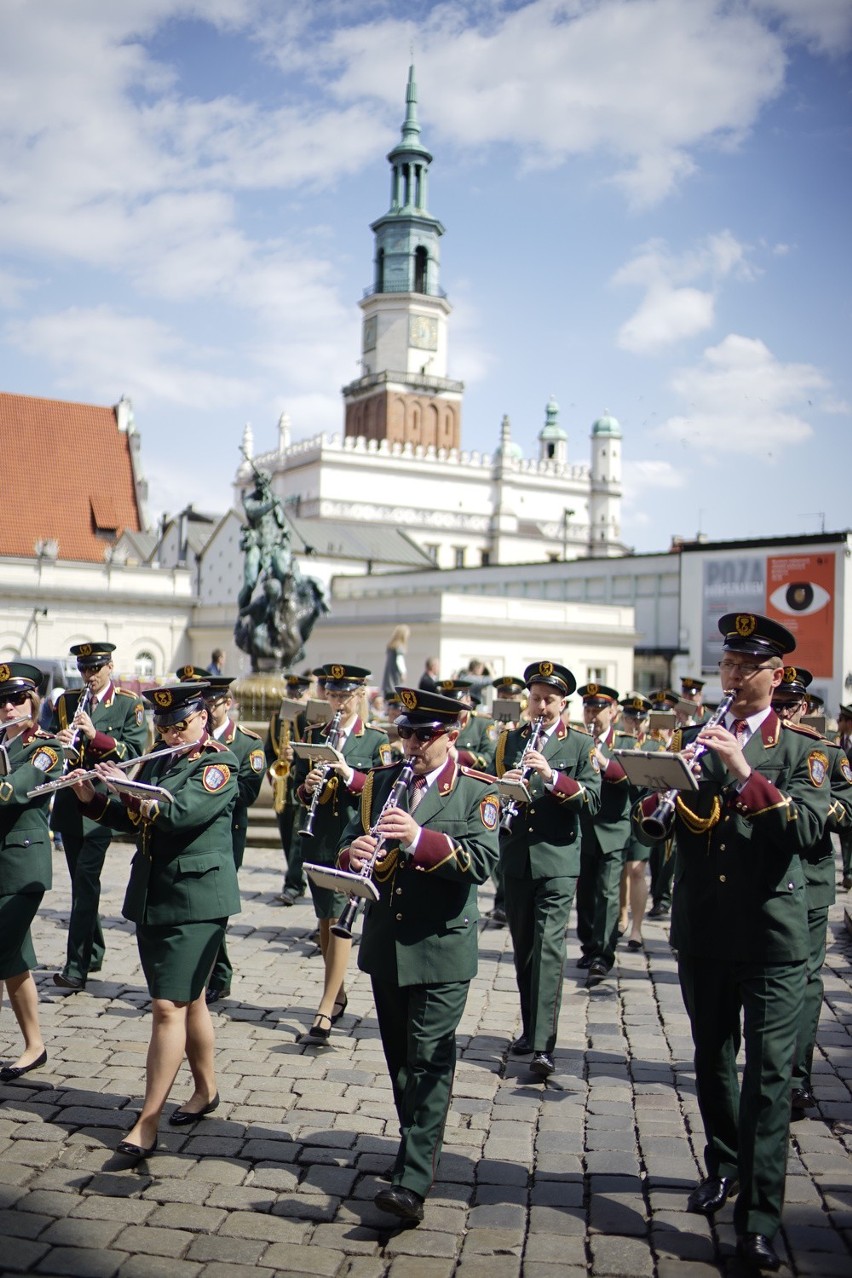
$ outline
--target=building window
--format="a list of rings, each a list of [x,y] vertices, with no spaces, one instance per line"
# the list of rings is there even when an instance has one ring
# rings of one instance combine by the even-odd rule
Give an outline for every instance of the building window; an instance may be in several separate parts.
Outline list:
[[[137,654],[134,663],[134,670],[136,678],[141,679],[150,679],[154,677],[155,667],[155,663],[153,655],[145,650]]]
[[[379,248],[376,261],[376,292],[381,294],[384,290],[384,248]]]
[[[439,548],[438,544],[427,544],[423,547],[433,563],[437,565]]]
[[[418,246],[415,252],[415,265],[414,292],[425,294],[427,291],[427,281],[428,257],[427,250],[422,246]]]
[[[490,551],[486,550],[482,550],[480,553],[480,562],[481,566],[485,567],[490,565]]]
[[[465,547],[461,546],[456,546],[454,549],[454,566],[457,568],[463,568],[465,565]]]
[[[586,682],[602,684],[606,684],[606,668],[602,667],[587,667],[587,675]]]

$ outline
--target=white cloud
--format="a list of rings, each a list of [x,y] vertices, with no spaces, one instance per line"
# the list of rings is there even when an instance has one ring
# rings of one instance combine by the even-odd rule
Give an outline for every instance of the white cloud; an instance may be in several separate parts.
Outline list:
[[[23,325],[8,326],[5,340],[28,355],[42,357],[65,371],[59,383],[70,391],[81,387],[105,402],[114,403],[123,392],[133,399],[201,409],[240,404],[250,396],[252,386],[244,380],[219,371],[225,352],[193,350],[177,332],[149,318],[124,314],[108,306],[87,309],[74,306],[63,312],[34,318]]]
[[[615,286],[639,286],[645,288],[645,295],[638,308],[620,328],[617,338],[618,347],[639,354],[655,353],[677,342],[709,330],[714,323],[716,294],[721,281],[731,276],[746,280],[754,278],[755,271],[748,259],[748,247],[739,242],[728,229],[707,236],[696,248],[680,254],[673,254],[663,240],[654,240],[645,245],[633,258],[616,271],[610,282]],[[708,279],[712,287],[703,290],[694,287],[692,282]]]
[[[848,0],[751,0],[752,6],[757,13],[778,19],[792,36],[802,40],[819,53],[838,56],[852,48],[852,3]]]
[[[689,405],[685,413],[671,417],[654,432],[668,448],[677,446],[686,463],[693,464],[697,459],[739,466],[741,458],[776,461],[791,448],[806,441],[814,432],[802,412],[813,393],[829,389],[825,375],[813,365],[780,362],[762,341],[730,333],[719,345],[706,349],[700,364],[680,370],[672,380],[671,389]]]

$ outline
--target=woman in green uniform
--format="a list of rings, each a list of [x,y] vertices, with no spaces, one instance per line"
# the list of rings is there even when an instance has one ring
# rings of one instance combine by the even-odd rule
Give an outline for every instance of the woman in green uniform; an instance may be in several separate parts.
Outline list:
[[[24,1040],[24,1049],[15,1063],[0,1067],[0,1081],[9,1082],[45,1064],[47,1055],[39,1023],[37,990],[31,972],[36,962],[30,934],[31,923],[52,880],[52,861],[47,819],[49,796],[27,798],[28,792],[61,771],[63,755],[59,741],[38,727],[40,670],[25,662],[0,663],[0,872],[0,999],[4,985]]]
[[[168,791],[172,799],[140,797],[115,788],[127,776],[112,763],[100,763],[95,770],[113,793],[98,793],[89,779],[74,786],[87,816],[116,829],[136,832],[138,841],[122,913],[135,924],[140,959],[152,1000],[153,1023],[147,1063],[145,1096],[141,1113],[117,1151],[139,1159],[155,1151],[160,1117],[185,1054],[195,1083],[190,1099],[170,1116],[170,1125],[182,1126],[196,1121],[217,1107],[219,1100],[215,1079],[213,1025],[205,999],[206,983],[223,939],[228,916],[239,911],[240,903],[232,846],[231,813],[236,798],[238,763],[232,752],[208,736],[204,693],[208,684],[195,683],[159,689],[143,694],[154,707],[154,724],[166,747],[184,747],[177,752],[161,751],[144,763],[136,779]]]

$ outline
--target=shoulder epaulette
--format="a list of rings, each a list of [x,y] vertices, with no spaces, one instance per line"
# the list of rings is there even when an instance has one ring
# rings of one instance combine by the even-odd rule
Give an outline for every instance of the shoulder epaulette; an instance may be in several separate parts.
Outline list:
[[[141,693],[136,693],[126,689],[116,686],[113,691],[118,695],[124,696],[132,699],[135,701],[142,701],[142,697]]]
[[[217,752],[229,752],[229,747],[221,742],[211,737],[206,741],[205,746],[212,749]]]
[[[38,727],[32,735],[32,739],[36,738],[53,740],[55,739],[54,734],[40,727]]]
[[[237,724],[237,731],[242,733],[247,736],[256,740],[261,740],[261,737],[255,732],[240,724]]]
[[[491,774],[467,766],[461,765],[460,770],[464,775],[488,784],[492,784],[496,783],[497,778]]]
[[[574,732],[591,737],[592,734],[588,728],[583,725],[572,723],[566,725],[567,732]]]
[[[817,740],[824,740],[822,734],[817,730],[809,725],[798,723],[792,723],[785,720],[781,720],[782,726],[785,728]]]
[[[399,767],[399,760],[397,759],[385,764],[379,764],[374,766],[369,769],[369,772],[380,772]]]

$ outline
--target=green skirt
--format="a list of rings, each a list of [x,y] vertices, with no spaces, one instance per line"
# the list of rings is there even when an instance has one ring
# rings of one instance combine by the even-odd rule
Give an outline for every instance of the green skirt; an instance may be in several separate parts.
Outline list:
[[[44,895],[43,888],[35,891],[0,895],[0,981],[23,974],[36,967],[36,958],[31,939],[30,928]]]
[[[204,990],[224,937],[227,918],[213,920],[158,926],[136,923],[137,945],[150,996],[177,1002],[191,1002],[196,1000]]]
[[[326,919],[337,920],[342,913],[348,901],[348,896],[340,892],[336,892],[329,888],[319,886],[308,877],[308,881],[316,919],[321,920]]]

